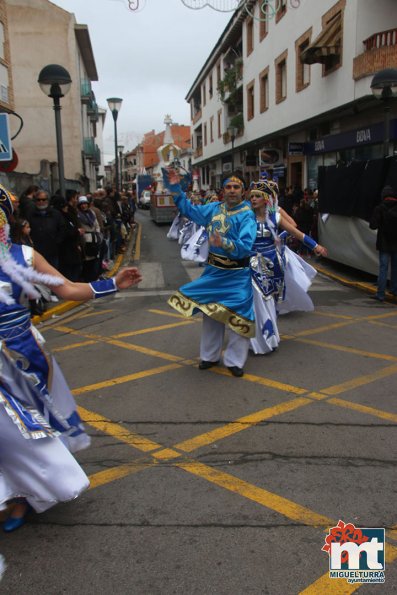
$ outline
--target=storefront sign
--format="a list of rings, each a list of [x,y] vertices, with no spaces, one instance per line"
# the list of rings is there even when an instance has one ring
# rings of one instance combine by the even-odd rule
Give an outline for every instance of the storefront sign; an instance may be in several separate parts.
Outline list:
[[[288,143],[288,154],[291,155],[300,155],[304,153],[305,143],[301,142],[292,142]]]
[[[380,122],[372,125],[330,136],[325,137],[312,142],[305,143],[305,153],[310,155],[340,150],[341,149],[352,148],[363,145],[381,143],[384,141],[384,123]],[[390,128],[390,139],[397,139],[397,120],[392,120]]]

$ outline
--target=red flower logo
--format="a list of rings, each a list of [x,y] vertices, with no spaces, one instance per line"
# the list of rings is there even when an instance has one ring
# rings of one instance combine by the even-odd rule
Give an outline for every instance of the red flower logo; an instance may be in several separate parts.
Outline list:
[[[368,536],[363,536],[361,529],[356,528],[354,524],[350,523],[345,524],[341,519],[336,526],[330,529],[328,534],[325,539],[325,544],[322,548],[322,551],[326,551],[330,556],[331,543],[338,542],[342,544],[349,542],[353,542],[359,544],[369,541]],[[342,563],[348,563],[348,553],[343,551],[341,558]]]

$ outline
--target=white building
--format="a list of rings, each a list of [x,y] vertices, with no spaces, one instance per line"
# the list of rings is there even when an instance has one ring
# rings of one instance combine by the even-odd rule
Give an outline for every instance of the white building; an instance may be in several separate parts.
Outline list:
[[[325,210],[331,214],[326,223],[320,220],[320,241],[327,246],[330,258],[373,273],[377,273],[377,256],[375,250],[375,233],[368,229],[367,216],[373,200],[380,196],[381,184],[392,182],[397,188],[397,157],[387,160],[382,158],[396,154],[397,128],[397,100],[390,102],[386,113],[384,103],[375,98],[371,90],[371,83],[376,72],[397,67],[397,2],[393,0],[283,0],[266,4],[259,0],[247,0],[234,14],[191,87],[186,98],[191,107],[193,162],[192,166],[199,169],[202,188],[220,187],[222,179],[233,170],[242,174],[247,182],[258,179],[261,169],[278,176],[281,190],[288,186],[317,189],[320,174],[326,192],[320,192],[320,208],[323,195],[331,195]],[[379,158],[381,162],[374,187],[365,207],[356,203],[348,214],[345,202],[337,207],[331,200],[347,188],[346,179],[354,188],[359,204],[371,190],[365,176],[349,175],[356,166]],[[324,175],[330,176],[330,166],[346,167],[353,165],[341,185],[324,182]],[[390,118],[389,136],[385,134],[387,112]]]
[[[97,188],[98,168],[102,168],[101,145],[102,126],[97,124],[104,114],[98,110],[91,82],[99,80],[87,25],[77,24],[74,15],[60,8],[47,0],[5,0],[10,46],[10,62],[13,78],[14,110],[23,117],[24,125],[22,132],[15,140],[13,145],[18,154],[19,162],[16,172],[37,175],[43,167],[43,163],[49,165],[49,189],[54,192],[58,187],[58,177],[55,123],[52,99],[44,95],[37,82],[38,76],[43,67],[52,63],[60,64],[70,73],[72,84],[69,93],[61,99],[61,111],[66,187],[82,187],[87,191]]]
[[[297,3],[290,0],[280,0],[279,9],[273,14],[274,1],[264,7],[265,16],[260,9],[264,2],[248,0],[233,16],[190,89],[186,98],[191,106],[193,159],[193,167],[200,167],[202,187],[219,186],[223,175],[231,170],[233,144],[233,166],[244,174],[247,180],[257,177],[259,170],[258,156],[261,149],[275,149],[270,155],[270,160],[285,168],[280,184],[317,187],[317,166],[355,159],[382,156],[382,140],[371,126],[382,125],[382,106],[372,95],[370,86],[373,75],[379,70],[397,65],[397,9],[395,0],[301,0]],[[392,119],[392,136],[397,139],[396,126]],[[301,62],[301,54],[310,64]]]

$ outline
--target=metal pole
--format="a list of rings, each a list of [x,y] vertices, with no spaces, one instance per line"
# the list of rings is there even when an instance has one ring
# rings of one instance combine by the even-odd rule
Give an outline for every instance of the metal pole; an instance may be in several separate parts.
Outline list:
[[[391,107],[388,99],[385,99],[384,118],[384,157],[388,157],[390,148],[390,123]]]
[[[122,156],[123,154],[121,150],[119,156],[120,174],[120,191],[124,190],[123,189],[123,163]]]
[[[53,97],[54,106],[53,107],[55,114],[56,141],[57,145],[58,170],[59,174],[59,183],[61,194],[65,198],[65,184],[64,169],[63,146],[62,137],[61,118],[60,109],[61,111],[60,101],[60,97]]]
[[[235,139],[233,135],[231,138],[232,145],[231,160],[231,164],[232,168],[231,169],[231,173],[235,172],[234,171],[234,141]]]
[[[117,118],[118,112],[115,110],[113,110],[112,114],[113,116],[114,122],[114,126],[115,148],[115,175],[116,191],[119,192],[119,182],[118,163],[118,152],[117,145],[118,147],[117,136]]]

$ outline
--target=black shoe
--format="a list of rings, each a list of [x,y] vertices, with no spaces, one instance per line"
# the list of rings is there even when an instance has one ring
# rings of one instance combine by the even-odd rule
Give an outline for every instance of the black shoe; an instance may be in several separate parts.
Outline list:
[[[370,295],[371,299],[373,299],[380,302],[384,302],[384,298],[382,298],[375,294],[375,295],[371,296]]]
[[[240,368],[236,366],[235,366],[228,367],[228,368],[234,377],[241,377],[244,375],[244,371],[243,368]]]
[[[198,367],[199,367],[200,370],[205,370],[215,366],[219,364],[219,360],[214,362],[211,361],[201,360]]]

